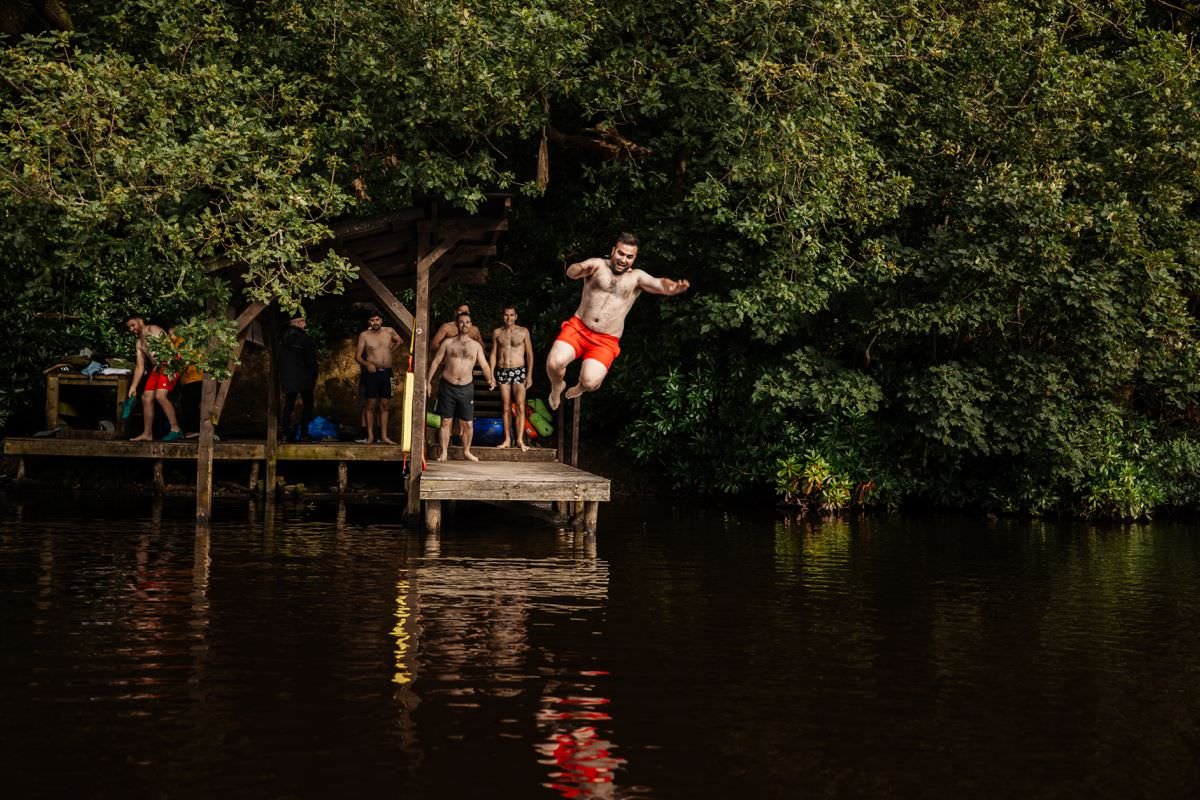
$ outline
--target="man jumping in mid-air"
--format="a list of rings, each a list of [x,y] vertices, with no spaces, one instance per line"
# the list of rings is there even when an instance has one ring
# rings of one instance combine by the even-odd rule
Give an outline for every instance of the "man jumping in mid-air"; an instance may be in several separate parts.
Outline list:
[[[628,312],[643,291],[669,296],[684,293],[690,286],[689,281],[655,277],[633,266],[638,253],[639,240],[632,233],[620,233],[608,258],[592,258],[569,265],[565,274],[572,279],[584,279],[580,305],[572,317],[562,324],[560,334],[553,344],[547,359],[547,371],[551,384],[549,407],[558,409],[564,389],[566,367],[577,358],[583,357],[578,383],[565,391],[568,400],[600,387],[613,361],[620,352],[619,341]]]

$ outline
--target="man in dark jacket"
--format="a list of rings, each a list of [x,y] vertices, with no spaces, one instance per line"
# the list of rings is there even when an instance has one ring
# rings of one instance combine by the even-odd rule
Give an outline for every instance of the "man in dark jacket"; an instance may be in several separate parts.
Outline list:
[[[308,438],[308,426],[313,416],[313,392],[317,375],[317,364],[314,345],[306,330],[306,321],[302,312],[292,318],[279,343],[278,358],[280,373],[280,384],[285,396],[282,418],[286,437],[293,442]],[[300,425],[292,436],[291,419],[297,395],[302,399],[303,407]]]

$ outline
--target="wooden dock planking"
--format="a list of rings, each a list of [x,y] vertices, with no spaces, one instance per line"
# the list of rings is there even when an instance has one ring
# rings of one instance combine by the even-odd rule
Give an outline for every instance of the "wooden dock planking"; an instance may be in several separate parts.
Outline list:
[[[420,500],[424,502],[426,529],[436,533],[441,527],[441,507],[444,500],[463,500],[521,502],[583,502],[584,509],[581,521],[590,533],[596,531],[599,502],[610,500],[611,484],[608,479],[558,462],[475,463],[466,461],[429,462],[420,480]]]
[[[515,447],[501,448],[474,446],[471,451],[483,462],[526,462],[537,463],[554,462],[556,458],[556,451],[548,448],[530,448],[527,452]],[[449,449],[449,461],[465,461],[462,446],[452,445]],[[435,445],[430,448],[430,454],[427,459],[431,458],[436,459],[440,446]]]
[[[120,439],[100,439],[37,437],[6,437],[4,441],[3,451],[5,455],[117,458],[167,460],[195,460],[199,443],[194,439],[172,442],[136,442]],[[339,461],[402,462],[407,452],[399,445],[387,445],[338,442],[316,443],[280,443],[277,447],[278,461]],[[263,461],[266,456],[266,443],[260,440],[226,440],[213,443],[214,459],[220,461]],[[525,452],[512,448],[475,447],[474,451],[482,461],[519,462],[552,462],[556,451],[546,448],[533,448]],[[451,446],[451,458],[462,458],[461,447]]]
[[[421,478],[420,495],[421,500],[469,500],[542,502],[563,500],[606,501],[610,499],[610,480],[557,462],[537,463],[474,463],[465,461],[429,462]]]
[[[22,456],[98,457],[168,460],[196,460],[198,445],[196,439],[173,442],[139,442],[112,439],[106,440],[61,438],[5,437],[3,451],[5,455]],[[214,443],[214,458],[218,460],[245,461],[262,460],[265,456],[265,446],[262,442],[246,441],[231,441]]]
[[[424,504],[426,528],[435,532],[441,527],[442,500],[469,500],[489,502],[558,503],[562,507],[582,503],[582,513],[575,519],[593,534],[597,527],[599,503],[610,500],[611,483],[608,479],[556,461],[556,450],[479,447],[472,448],[480,462],[462,460],[462,447],[451,446],[451,461],[429,461],[420,475],[418,500]],[[134,442],[126,440],[74,438],[8,437],[3,440],[3,454],[20,458],[19,468],[23,476],[25,456],[144,459],[154,461],[156,489],[162,490],[162,461],[196,461],[198,448],[197,440],[173,442]],[[327,443],[290,443],[277,445],[275,455],[278,462],[338,462],[337,486],[339,494],[348,491],[348,462],[401,462],[407,454],[400,446],[331,442]],[[260,440],[227,440],[213,443],[213,461],[249,462],[252,470],[250,485],[255,486],[260,464],[267,462],[267,444]]]

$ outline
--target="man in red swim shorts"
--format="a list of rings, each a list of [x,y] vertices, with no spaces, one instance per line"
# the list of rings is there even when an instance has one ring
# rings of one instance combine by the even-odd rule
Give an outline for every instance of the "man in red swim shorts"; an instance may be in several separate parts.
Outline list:
[[[690,285],[688,281],[654,277],[633,265],[638,253],[639,239],[631,233],[621,233],[607,258],[592,258],[569,265],[566,269],[568,278],[584,280],[580,305],[573,316],[563,323],[560,334],[553,344],[547,359],[547,371],[551,384],[549,407],[557,410],[563,394],[566,368],[575,359],[583,357],[578,384],[566,390],[566,398],[572,399],[600,387],[613,361],[620,352],[619,341],[627,314],[642,292],[672,296],[686,292]]]
[[[144,426],[143,432],[131,441],[153,441],[153,425],[156,402],[161,407],[171,429],[163,438],[164,441],[173,441],[181,438],[183,433],[178,423],[174,407],[168,395],[179,377],[166,365],[156,363],[148,345],[148,339],[164,336],[166,332],[158,325],[148,324],[140,315],[130,315],[125,321],[126,329],[137,337],[135,368],[128,396],[133,399],[137,391],[139,382],[149,366],[149,374],[142,392],[142,402]]]

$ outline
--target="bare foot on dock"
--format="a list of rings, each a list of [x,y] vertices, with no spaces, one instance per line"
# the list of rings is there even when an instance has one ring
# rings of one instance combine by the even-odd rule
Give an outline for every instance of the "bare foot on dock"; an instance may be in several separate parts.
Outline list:
[[[380,441],[384,444],[389,445],[395,445],[396,442],[387,437],[383,437]]]
[[[505,449],[511,447],[509,442],[506,438],[501,444],[495,445],[495,449]]]
[[[522,452],[526,452],[529,449],[527,444],[523,441],[518,441],[518,444]]]
[[[136,437],[131,438],[130,441],[141,442],[148,442],[153,441],[153,437],[149,435],[143,434]]]
[[[464,449],[464,455],[465,459],[474,462],[479,462],[479,458],[469,451]]]
[[[440,455],[437,457],[436,461],[441,462],[446,462],[448,459],[448,452],[442,451]]]

